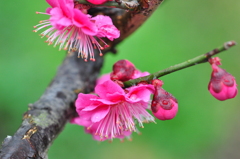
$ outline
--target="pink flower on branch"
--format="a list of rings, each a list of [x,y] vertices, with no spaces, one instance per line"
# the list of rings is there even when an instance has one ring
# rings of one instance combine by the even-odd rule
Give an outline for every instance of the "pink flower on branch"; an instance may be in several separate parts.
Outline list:
[[[95,93],[98,95],[86,94],[80,93],[75,103],[76,109],[79,116],[71,120],[71,122],[85,127],[85,131],[90,134],[92,134],[94,139],[101,141],[108,139],[118,138],[122,139],[126,137],[130,138],[132,131],[139,132],[136,126],[137,122],[140,127],[142,127],[144,122],[154,122],[154,117],[148,113],[147,109],[150,109],[150,95],[154,93],[151,109],[156,118],[163,120],[167,120],[172,119],[176,115],[178,108],[177,100],[173,96],[162,89],[162,80],[154,79],[150,85],[148,81],[143,81],[131,87],[123,89],[122,86],[124,81],[148,75],[148,72],[141,72],[135,68],[135,67],[129,60],[120,60],[114,64],[112,73],[104,75],[101,78],[97,80],[97,84],[95,88]]]
[[[36,12],[39,14],[45,14],[50,15],[50,19],[41,21],[38,25],[34,26],[35,30],[33,31],[36,32],[44,28],[48,28],[39,35],[49,38],[45,41],[50,44],[48,45],[53,44],[55,48],[59,44],[59,50],[63,49],[65,50],[69,49],[69,51],[77,51],[80,57],[84,58],[86,61],[90,55],[90,60],[95,61],[94,54],[94,49],[98,49],[100,51],[100,55],[102,55],[101,50],[109,46],[100,38],[106,37],[110,40],[114,40],[114,39],[119,37],[120,33],[118,29],[114,26],[111,19],[107,16],[99,15],[92,17],[84,12],[88,12],[87,11],[86,7],[78,6],[81,4],[74,4],[72,0],[46,0],[51,6],[53,8],[47,8],[46,13]],[[103,47],[98,41],[99,39],[104,45]]]
[[[129,88],[125,90],[121,88],[118,84],[110,80],[108,80],[98,84],[95,88],[95,93],[99,96],[88,94],[84,94],[80,93],[76,101],[76,110],[79,115],[80,116],[75,118],[70,122],[84,126],[87,132],[93,135],[94,139],[101,141],[108,139],[119,138],[123,138],[130,135],[133,131],[137,132],[136,124],[138,123],[141,128],[144,122],[154,122],[154,118],[147,112],[148,104],[150,97],[150,95],[153,90],[154,89],[152,85],[140,85]]]

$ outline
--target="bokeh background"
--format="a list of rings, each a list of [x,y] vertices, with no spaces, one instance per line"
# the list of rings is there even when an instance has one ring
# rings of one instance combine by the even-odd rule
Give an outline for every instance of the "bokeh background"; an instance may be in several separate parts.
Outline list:
[[[113,143],[93,141],[91,135],[85,134],[82,127],[75,125],[67,124],[63,131],[54,142],[49,151],[49,159],[77,159],[81,158],[88,159],[106,159],[110,158],[121,159],[199,159],[240,158],[240,120],[239,109],[240,95],[233,99],[221,102],[212,97],[206,88],[210,78],[211,69],[209,64],[202,64],[176,72],[161,78],[164,82],[164,89],[172,93],[179,100],[179,111],[176,117],[170,121],[157,121],[157,125],[153,123],[145,124],[145,129],[139,128],[143,135],[133,134],[133,141],[126,141],[122,143],[116,138]],[[229,40],[240,42],[240,0],[221,1],[217,0],[187,0],[183,1],[175,0],[165,0],[161,6],[155,11],[145,24],[117,47],[118,51],[117,55],[110,54],[106,55],[102,74],[111,71],[111,67],[118,59],[127,59],[133,62],[137,68],[143,71],[154,72],[184,61],[203,53],[207,52]],[[65,56],[65,52],[47,45],[37,34],[32,32],[33,28],[40,20],[47,19],[48,16],[35,14],[35,11],[44,11],[48,5],[44,0],[22,0],[20,1],[0,1],[0,12],[1,18],[0,25],[1,32],[0,37],[0,135],[1,142],[7,135],[13,135],[21,123],[22,114],[27,110],[27,105],[36,101],[45,90]],[[240,74],[239,70],[240,64],[240,45],[233,48],[219,55],[223,63],[222,67],[235,76],[240,83]]]

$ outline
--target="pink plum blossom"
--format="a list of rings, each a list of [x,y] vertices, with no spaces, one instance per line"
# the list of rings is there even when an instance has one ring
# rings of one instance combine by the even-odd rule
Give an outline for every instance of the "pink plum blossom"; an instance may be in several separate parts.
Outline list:
[[[104,82],[100,82],[95,88],[95,93],[98,95],[86,94],[80,93],[75,103],[77,112],[80,117],[73,118],[71,122],[85,127],[86,132],[92,134],[94,139],[101,141],[108,139],[112,140],[114,138],[123,138],[129,136],[133,131],[137,132],[136,124],[138,123],[141,128],[144,122],[154,122],[154,118],[147,112],[148,104],[150,97],[151,93],[154,89],[152,85],[140,85],[131,87],[124,90],[119,85],[114,82],[110,80],[105,80]]]
[[[156,79],[152,82],[155,88],[155,90],[151,106],[152,111],[154,116],[159,119],[162,120],[168,120],[173,119],[176,115],[178,111],[178,103],[176,99],[169,93],[165,91],[162,87],[163,83],[161,80]]]
[[[234,98],[237,94],[238,93],[236,81],[234,77],[223,69],[217,66],[217,64],[213,63],[212,66],[212,70],[211,79],[208,86],[208,89],[213,96],[217,99],[221,101],[228,99]]]
[[[119,37],[120,33],[118,29],[114,26],[111,19],[107,16],[99,15],[92,17],[84,12],[87,12],[86,8],[79,4],[74,4],[73,0],[47,0],[47,3],[53,8],[47,8],[46,13],[36,12],[39,14],[45,14],[50,15],[50,19],[41,21],[38,25],[34,26],[35,30],[33,31],[36,32],[44,28],[48,28],[40,34],[43,37],[47,37],[46,43],[53,44],[55,48],[59,44],[59,50],[63,49],[71,51],[77,51],[79,56],[87,60],[90,55],[90,60],[95,61],[94,54],[94,49],[97,48],[102,56],[101,50],[108,46],[101,38],[105,37],[110,40],[114,40],[114,39]],[[101,40],[104,44],[104,46],[100,45],[95,37]]]

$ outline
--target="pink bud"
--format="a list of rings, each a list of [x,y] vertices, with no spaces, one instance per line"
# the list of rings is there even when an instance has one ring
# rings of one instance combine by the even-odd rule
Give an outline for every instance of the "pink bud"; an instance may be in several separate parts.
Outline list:
[[[211,75],[211,79],[208,86],[208,89],[213,96],[217,99],[221,101],[228,99],[234,98],[237,94],[238,93],[237,86],[236,82],[234,77],[223,69],[217,66],[216,64],[212,64],[212,67],[213,71]]]
[[[104,3],[108,1],[106,0],[86,0],[89,2],[96,5],[99,5]]]
[[[154,116],[159,119],[162,120],[169,120],[175,117],[177,113],[178,109],[178,103],[176,99],[171,94],[167,92],[161,87],[162,85],[162,81],[157,82],[158,79],[155,80],[154,79],[152,83],[154,84],[155,90],[151,106],[152,111]]]
[[[113,66],[113,71],[110,75],[110,76],[112,80],[119,80],[124,82],[125,81],[132,79],[132,78],[137,70],[133,64],[127,60],[120,60],[116,62]]]

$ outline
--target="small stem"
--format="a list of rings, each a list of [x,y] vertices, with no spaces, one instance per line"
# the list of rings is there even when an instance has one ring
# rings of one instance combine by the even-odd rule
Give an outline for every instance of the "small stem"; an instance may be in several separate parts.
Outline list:
[[[140,82],[142,81],[146,81],[149,82],[154,79],[159,78],[163,76],[179,70],[192,66],[202,63],[208,62],[208,59],[217,54],[228,49],[233,46],[237,44],[236,43],[235,41],[230,41],[225,43],[223,43],[225,44],[209,52],[196,57],[192,59],[186,61],[182,63],[178,64],[157,72],[149,75],[147,76],[142,77],[124,82],[124,87],[129,87],[135,85]]]
[[[75,0],[75,2],[79,2],[80,4],[84,4],[89,5],[93,7],[95,6],[98,7],[105,7],[114,8],[118,8],[126,10],[136,11],[140,10],[140,9],[139,5],[135,6],[130,6],[125,3],[113,1],[109,1],[103,4],[98,5],[94,4],[91,3],[85,0]]]

